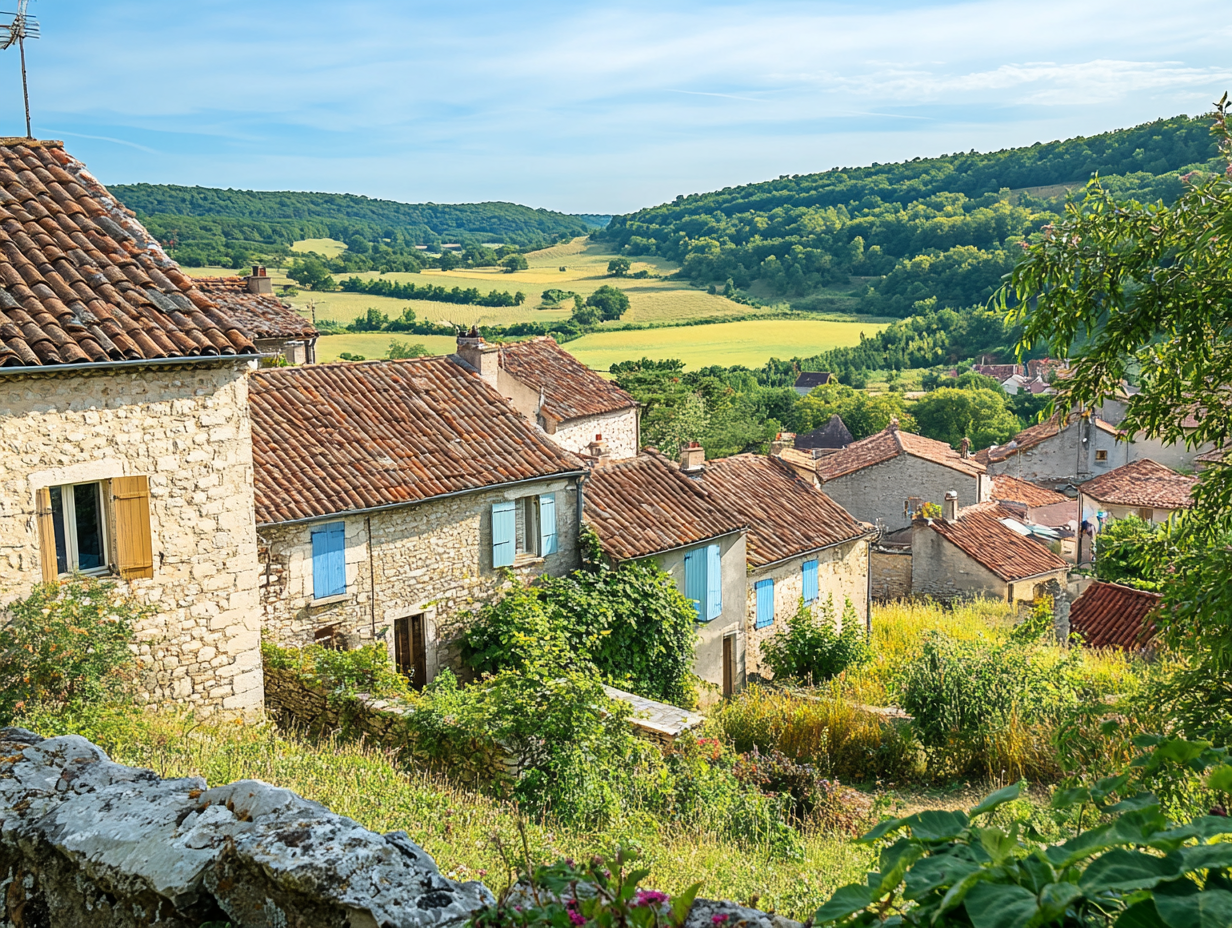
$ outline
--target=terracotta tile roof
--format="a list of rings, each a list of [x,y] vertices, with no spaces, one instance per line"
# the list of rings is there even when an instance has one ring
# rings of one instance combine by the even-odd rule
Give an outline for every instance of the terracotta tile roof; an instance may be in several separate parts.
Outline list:
[[[827,424],[811,431],[797,436],[794,443],[796,448],[805,450],[816,449],[841,449],[853,443],[854,438],[839,415],[835,414],[830,419]]]
[[[1083,494],[1103,503],[1173,510],[1192,507],[1192,492],[1198,478],[1182,475],[1150,459],[1145,458],[1126,464],[1078,486]]]
[[[932,520],[928,523],[933,530],[956,546],[974,560],[1002,579],[1010,582],[1057,570],[1068,569],[1067,562],[1037,542],[1021,535],[1001,523],[997,515],[1002,511],[994,504],[985,503],[963,509],[957,522],[947,522],[941,519]]]
[[[410,360],[331,364],[257,371],[249,377],[257,522],[268,524],[424,500],[446,494],[582,470],[581,461],[547,439],[482,379],[445,356]]]
[[[985,449],[975,455],[975,459],[985,464],[996,463],[1006,460],[1017,453],[1034,447],[1061,432],[1060,418],[1058,414],[1043,422],[1035,424],[1017,434],[1006,444]]]
[[[748,526],[747,557],[750,567],[757,567],[862,537],[867,533],[865,527],[822,492],[796,475],[790,466],[775,458],[752,453],[708,461],[701,481],[721,507],[735,513]]]
[[[737,514],[721,508],[713,493],[700,482],[683,475],[675,464],[653,449],[648,449],[636,457],[594,466],[585,484],[585,519],[596,531],[605,551],[617,560],[637,558],[703,542],[745,528],[744,522]]]
[[[236,324],[193,285],[141,224],[58,142],[0,138],[0,366],[34,366],[245,354],[255,353],[251,343]]]
[[[279,298],[271,294],[255,294],[248,291],[246,278],[237,277],[191,278],[193,285],[223,309],[251,339],[285,339],[318,337],[319,332],[310,322],[291,309],[284,306]]]
[[[979,374],[993,378],[999,382],[1003,382],[1013,376],[1022,374],[1023,369],[1021,365],[1010,363],[1012,364],[978,364],[972,366],[972,370]]]
[[[1009,475],[993,476],[993,499],[1021,503],[1032,508],[1052,505],[1058,503],[1071,502],[1068,496]]]
[[[1093,426],[1102,431],[1115,437],[1122,437],[1125,433],[1116,426],[1098,417],[1092,417]]]
[[[584,365],[557,344],[553,338],[547,336],[502,346],[500,353],[500,367],[535,391],[542,391],[543,401],[540,411],[560,422],[632,408],[639,404],[632,396]]]
[[[826,385],[830,383],[833,375],[829,372],[801,372],[794,383],[794,387],[799,388],[806,388],[810,390],[816,387]]]
[[[1232,454],[1232,447],[1215,448],[1196,457],[1195,461],[1201,464],[1224,463],[1227,458]]]
[[[846,448],[818,460],[817,473],[825,480],[832,480],[870,466],[888,461],[904,453],[942,465],[970,476],[976,476],[985,472],[985,466],[973,458],[964,458],[947,444],[900,430],[893,424],[883,431],[851,444]]]
[[[1071,630],[1081,634],[1087,646],[1096,648],[1113,647],[1132,650],[1143,647],[1155,636],[1156,627],[1152,615],[1162,599],[1160,594],[1136,589],[1118,584],[1095,581],[1071,605],[1070,620]]]

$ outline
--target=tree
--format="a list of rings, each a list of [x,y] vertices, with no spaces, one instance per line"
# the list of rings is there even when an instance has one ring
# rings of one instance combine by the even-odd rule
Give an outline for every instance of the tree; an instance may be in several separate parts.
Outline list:
[[[438,260],[438,265],[441,270],[446,271],[452,270],[461,266],[461,259],[455,251],[451,250],[443,250]]]
[[[330,275],[329,270],[321,260],[311,255],[303,258],[294,260],[288,269],[287,276],[306,288],[314,290],[334,290],[337,284]]]
[[[914,432],[916,425],[914,418],[908,414],[906,403],[901,394],[893,393],[871,396],[862,390],[839,384],[828,384],[816,388],[797,402],[795,410],[797,432],[807,432],[826,424],[833,415],[839,415],[857,440],[882,431],[897,417],[901,429]]]
[[[514,253],[506,256],[500,261],[500,265],[504,268],[506,273],[513,273],[520,270],[527,270],[529,266],[525,256],[519,253]]]
[[[430,352],[423,343],[410,343],[391,340],[385,357],[389,359],[407,359],[430,356]]]
[[[1004,396],[986,388],[966,389],[943,387],[926,394],[912,405],[911,409],[921,434],[958,448],[963,438],[970,438],[975,448],[982,448],[1007,441],[1021,430],[1022,425],[1009,409]]]
[[[607,275],[613,277],[623,277],[627,276],[631,268],[631,263],[627,258],[621,257],[617,257],[610,261],[607,268]]]
[[[602,321],[614,321],[620,319],[629,307],[629,297],[622,291],[607,284],[598,288],[586,301],[586,305],[596,309]]]
[[[597,308],[584,302],[580,296],[575,296],[572,314],[572,320],[580,326],[590,326],[597,325],[600,320],[600,314]]]
[[[1172,443],[1226,447],[1232,437],[1232,166],[1232,142],[1226,93],[1214,110],[1212,130],[1228,170],[1214,175],[1187,174],[1175,204],[1120,202],[1094,178],[1081,201],[1068,204],[1063,218],[1034,238],[1002,293],[1002,303],[1023,326],[1022,344],[1045,340],[1056,357],[1071,356],[1071,376],[1058,384],[1057,409],[1092,408],[1120,389],[1127,374],[1135,369],[1141,391],[1128,399],[1122,430]],[[1186,732],[1225,738],[1232,732],[1232,583],[1232,466],[1220,462],[1202,471],[1195,491],[1192,516],[1166,529],[1162,543],[1169,551],[1162,606],[1156,615],[1164,643],[1185,655],[1184,667],[1174,675],[1174,707]]]

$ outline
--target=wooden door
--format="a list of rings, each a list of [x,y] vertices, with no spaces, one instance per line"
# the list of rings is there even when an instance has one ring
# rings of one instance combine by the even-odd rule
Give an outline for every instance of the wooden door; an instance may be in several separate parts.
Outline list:
[[[422,614],[397,619],[394,624],[395,663],[398,672],[408,677],[412,687],[417,690],[422,690],[427,681],[426,662],[425,622]]]
[[[734,694],[736,673],[735,660],[735,636],[724,636],[723,641],[723,673],[722,692],[724,697],[729,697]]]

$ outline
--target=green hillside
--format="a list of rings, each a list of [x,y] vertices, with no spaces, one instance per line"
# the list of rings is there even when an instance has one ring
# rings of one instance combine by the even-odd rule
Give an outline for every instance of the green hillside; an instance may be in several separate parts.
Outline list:
[[[1119,197],[1169,201],[1181,191],[1180,172],[1208,168],[1217,151],[1206,118],[1175,117],[1105,134],[988,153],[969,152],[892,164],[832,170],[676,198],[674,202],[617,217],[598,235],[630,255],[656,255],[680,262],[685,278],[790,298],[796,308],[845,310],[901,317],[936,307],[959,307],[986,301],[1021,254],[1019,242],[1056,218],[1068,189],[1085,184],[1096,171]]]
[[[255,253],[264,256],[285,256],[294,242],[307,239],[337,239],[359,255],[385,248],[393,258],[409,256],[415,246],[454,242],[473,244],[497,242],[525,248],[543,247],[587,233],[596,224],[595,217],[580,217],[503,202],[464,204],[410,204],[346,194],[249,191],[141,183],[111,187],[112,191],[141,217],[153,234],[171,247],[178,260],[187,265],[242,265],[236,258]]]

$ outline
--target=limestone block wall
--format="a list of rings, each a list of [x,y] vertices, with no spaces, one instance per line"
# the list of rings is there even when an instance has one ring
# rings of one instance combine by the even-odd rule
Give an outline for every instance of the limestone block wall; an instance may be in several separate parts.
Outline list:
[[[874,547],[870,554],[870,569],[872,576],[872,597],[874,602],[887,602],[909,597],[912,593],[912,553],[910,549],[888,550]]]
[[[960,508],[986,500],[991,487],[988,478],[972,476],[939,464],[909,455],[903,454],[895,458],[825,482],[821,490],[859,520],[875,524],[880,520],[888,533],[910,526],[910,518],[904,512],[904,505],[910,496],[941,505],[948,490],[957,491]]]
[[[635,407],[608,414],[577,419],[561,424],[549,435],[556,443],[567,450],[577,453],[587,453],[587,447],[600,433],[608,446],[609,454],[616,459],[628,458],[636,455],[639,449],[638,411]]]
[[[917,595],[932,597],[943,602],[950,602],[958,598],[984,596],[1005,600],[1009,599],[1009,587],[1008,583],[972,559],[957,547],[946,540],[921,520],[912,527],[912,592]]]
[[[0,374],[0,593],[6,601],[26,595],[41,578],[35,492],[44,487],[141,475],[149,478],[153,578],[119,582],[124,591],[155,607],[155,615],[138,629],[141,696],[153,703],[181,702],[203,711],[259,712],[263,705],[250,428],[244,362],[229,361],[207,365],[39,376]]]
[[[507,584],[504,574],[491,566],[491,507],[494,502],[553,493],[556,499],[558,551],[544,558],[519,558],[511,572],[528,583],[544,573],[559,576],[579,567],[576,479],[570,478],[499,487],[389,510],[306,523],[261,527],[261,607],[265,629],[280,645],[310,644],[321,629],[331,628],[360,642],[382,637],[393,653],[393,637],[389,632],[396,619],[418,614],[424,615],[428,681],[443,667],[455,662],[455,637],[482,605],[497,598]],[[346,594],[319,601],[313,598],[312,528],[334,521],[345,522]]]

